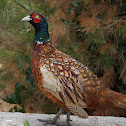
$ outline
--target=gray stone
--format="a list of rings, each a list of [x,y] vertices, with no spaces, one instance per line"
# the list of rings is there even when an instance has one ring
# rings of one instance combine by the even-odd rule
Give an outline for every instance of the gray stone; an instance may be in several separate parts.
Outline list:
[[[22,113],[14,112],[16,113],[8,112],[0,112],[0,126],[24,126],[25,119],[26,120],[28,120],[30,124],[30,126],[44,126],[44,123],[38,121],[37,119],[41,119],[46,120],[51,119],[56,115],[52,114],[38,114],[26,113]],[[71,121],[72,119],[71,124],[73,126],[126,126],[126,118],[121,117],[117,117],[101,116],[91,116],[87,119],[82,119],[75,116],[71,116]],[[66,115],[61,115],[59,120],[58,118],[58,123],[63,124],[64,124],[66,117]],[[49,126],[54,126],[52,125],[46,125]]]

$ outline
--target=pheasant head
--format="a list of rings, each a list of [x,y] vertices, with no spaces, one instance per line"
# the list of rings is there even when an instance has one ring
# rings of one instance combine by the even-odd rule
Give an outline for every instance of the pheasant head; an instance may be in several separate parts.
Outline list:
[[[34,13],[32,14],[31,14],[23,18],[22,21],[27,21],[31,24],[32,24],[35,29],[35,35],[34,42],[37,43],[35,42],[40,43],[42,44],[43,43],[44,44],[46,42],[51,42],[49,40],[48,25],[47,21],[44,17],[44,16],[38,13]]]

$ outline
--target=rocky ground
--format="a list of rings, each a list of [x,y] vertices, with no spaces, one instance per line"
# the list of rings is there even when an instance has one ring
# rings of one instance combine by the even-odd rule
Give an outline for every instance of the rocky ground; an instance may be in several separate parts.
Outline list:
[[[4,112],[0,112],[0,126],[24,126],[24,123],[26,119],[29,122],[30,126],[44,126],[45,123],[41,122],[38,121],[38,119],[48,120],[53,118],[56,115],[52,114],[39,114],[23,113],[12,113]],[[126,118],[120,117],[107,117],[103,116],[105,117],[95,116],[91,116],[87,119],[82,119],[75,116],[71,116],[71,121],[72,119],[71,124],[73,126],[126,126]],[[64,126],[65,121],[66,117],[66,115],[61,115],[59,120],[58,118],[58,124],[62,125],[63,126]],[[47,125],[50,126],[54,126],[52,125]]]

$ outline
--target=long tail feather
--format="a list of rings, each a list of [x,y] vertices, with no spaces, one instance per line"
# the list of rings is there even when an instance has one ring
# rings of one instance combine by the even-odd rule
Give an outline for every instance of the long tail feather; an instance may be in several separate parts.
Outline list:
[[[113,91],[109,89],[105,89],[104,92],[101,93],[105,94],[104,97],[101,98],[105,99],[103,101],[105,102],[101,102],[97,103],[99,104],[99,106],[96,110],[92,115],[99,116],[124,116],[125,114],[123,109],[126,109],[126,95],[118,93],[118,92]]]
[[[90,108],[95,109],[96,109],[95,113],[94,111],[92,115],[107,116],[124,116],[124,110],[122,109],[126,109],[126,95],[113,91],[107,88],[104,89],[95,96],[97,97],[94,97],[91,95],[90,94],[86,95],[87,104],[87,108],[92,109]]]
[[[108,102],[109,102],[116,107],[122,108],[126,109],[126,95],[113,91],[109,89],[106,89],[107,98]]]

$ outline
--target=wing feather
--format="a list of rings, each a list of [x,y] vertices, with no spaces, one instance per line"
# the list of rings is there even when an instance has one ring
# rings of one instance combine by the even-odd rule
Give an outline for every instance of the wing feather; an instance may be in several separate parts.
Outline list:
[[[88,114],[82,109],[87,107],[86,103],[85,94],[83,87],[84,83],[83,74],[84,70],[87,69],[84,65],[78,62],[77,60],[73,59],[69,56],[59,51],[54,52],[56,53],[51,53],[50,57],[45,60],[44,61],[44,65],[40,67],[40,69],[43,75],[43,77],[44,85],[43,83],[44,88],[58,99],[63,102],[64,102],[68,109],[74,114],[78,116],[83,118],[87,118],[88,116]]]

